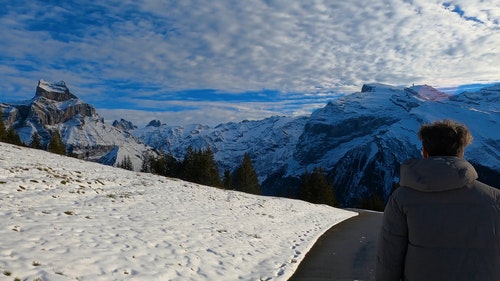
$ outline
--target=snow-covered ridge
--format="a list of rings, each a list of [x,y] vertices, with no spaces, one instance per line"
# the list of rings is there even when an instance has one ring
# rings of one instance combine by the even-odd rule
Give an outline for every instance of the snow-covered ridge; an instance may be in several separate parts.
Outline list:
[[[63,102],[73,100],[79,100],[78,97],[71,93],[67,87],[64,81],[60,81],[52,84],[44,80],[40,80],[36,89],[36,93],[34,99],[38,99],[42,97],[49,100],[59,102]]]
[[[357,214],[352,212],[290,199],[258,196],[203,186],[172,179],[120,169],[36,150],[0,143],[0,253],[0,273],[9,279],[32,280],[39,278],[43,280],[202,280],[287,280],[319,236],[332,226]]]
[[[39,79],[38,87],[48,92],[52,92],[63,93],[67,91],[68,91],[68,89],[65,82],[61,80],[61,81],[55,83],[51,83],[42,79],[40,81]]]
[[[414,86],[408,89],[413,91],[416,93],[415,98],[420,98],[424,100],[435,101],[445,100],[450,98],[451,95],[441,92],[434,88],[430,86],[426,85],[421,85],[423,86]]]
[[[198,124],[179,126],[172,126],[155,122],[156,125],[130,131],[133,135],[154,148],[173,154],[177,158],[182,159],[189,146],[196,148],[211,148],[222,172],[226,168],[232,169],[241,163],[244,153],[249,153],[254,160],[255,168],[261,171],[265,170],[270,173],[281,167],[291,158],[298,139],[303,130],[307,117],[282,117],[274,116],[262,120],[225,123],[214,127]],[[265,174],[261,173],[261,179],[265,179]]]

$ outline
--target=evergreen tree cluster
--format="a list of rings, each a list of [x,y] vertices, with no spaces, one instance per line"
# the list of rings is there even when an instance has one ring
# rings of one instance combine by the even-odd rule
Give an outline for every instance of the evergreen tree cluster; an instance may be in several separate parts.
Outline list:
[[[382,195],[380,195],[375,193],[371,195],[366,197],[361,198],[361,201],[360,208],[372,210],[379,211],[383,212],[385,207],[385,203]]]
[[[23,143],[20,137],[13,126],[11,126],[7,129],[3,120],[3,113],[0,108],[0,141],[3,142],[21,146],[26,146],[37,149],[44,149],[40,136],[36,130],[32,135],[30,143],[28,144]],[[53,133],[50,141],[47,147],[47,151],[58,154],[63,155],[67,155],[65,146],[63,142],[60,133],[56,128]]]
[[[162,176],[179,178],[183,180],[205,185],[228,189],[237,190],[254,194],[261,194],[261,190],[258,181],[257,175],[253,167],[248,154],[245,155],[240,166],[232,173],[228,170],[224,171],[224,177],[221,179],[218,166],[211,149],[194,149],[190,146],[187,150],[183,160],[177,160],[171,153],[167,154],[163,154],[157,157],[148,157],[143,163],[141,171],[154,173]]]
[[[134,167],[131,159],[130,156],[126,155],[125,155],[121,162],[117,165],[117,167],[128,170],[133,171],[134,169]]]
[[[329,183],[323,169],[315,166],[312,173],[307,172],[303,174],[299,191],[298,198],[305,201],[318,204],[324,204],[332,206],[337,206],[336,199],[334,193],[333,184]]]
[[[16,145],[23,145],[23,144],[19,136],[12,125],[8,128],[8,130],[3,122],[3,113],[1,109],[0,110],[0,141]]]
[[[233,177],[231,181],[233,186],[235,190],[258,195],[261,194],[261,188],[259,184],[257,175],[253,167],[249,154],[245,152],[242,163],[235,169]]]
[[[0,110],[0,141],[2,142],[6,142],[7,133],[5,125],[3,122],[3,113],[1,109]]]
[[[181,164],[181,176],[183,180],[189,181],[201,184],[218,187],[222,187],[221,180],[219,174],[219,170],[212,151],[210,148],[206,149],[202,149],[196,150],[189,147],[185,156]]]
[[[55,153],[61,155],[66,155],[66,149],[65,145],[62,140],[61,136],[58,130],[55,130],[52,135],[52,137],[48,145],[47,150],[50,152]]]

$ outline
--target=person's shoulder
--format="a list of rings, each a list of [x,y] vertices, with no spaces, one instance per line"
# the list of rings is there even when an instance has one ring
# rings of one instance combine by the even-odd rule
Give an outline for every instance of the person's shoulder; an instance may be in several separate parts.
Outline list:
[[[396,188],[392,194],[392,195],[397,196],[406,196],[404,195],[414,193],[416,192],[420,192],[411,187],[402,185],[400,187]]]
[[[485,196],[490,197],[497,202],[500,203],[500,189],[498,189],[492,186],[486,184],[478,180],[476,180],[472,183],[472,187],[480,192]]]
[[[412,198],[417,191],[409,187],[405,186],[400,186],[392,192],[391,197],[390,195],[389,201],[394,204],[399,204],[397,205],[403,204]]]

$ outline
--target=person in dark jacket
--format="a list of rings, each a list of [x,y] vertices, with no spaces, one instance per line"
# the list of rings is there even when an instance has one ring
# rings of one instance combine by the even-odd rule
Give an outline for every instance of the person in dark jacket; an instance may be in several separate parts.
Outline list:
[[[478,176],[472,165],[463,158],[465,147],[472,142],[472,137],[466,126],[451,120],[443,120],[421,126],[418,135],[422,143],[422,151],[423,159],[409,159],[400,166],[400,187],[391,195],[385,209],[378,243],[376,267],[376,281],[402,280],[407,281],[461,280],[500,281],[500,191],[477,180]]]

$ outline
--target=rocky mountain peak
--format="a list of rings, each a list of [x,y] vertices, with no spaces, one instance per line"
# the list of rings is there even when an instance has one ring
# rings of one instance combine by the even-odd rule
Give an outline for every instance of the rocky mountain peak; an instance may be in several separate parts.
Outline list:
[[[406,90],[411,92],[419,98],[423,100],[436,101],[448,99],[451,96],[438,90],[428,85],[420,85],[418,86],[414,86]]]
[[[51,83],[41,79],[38,83],[36,90],[35,98],[40,97],[44,97],[44,98],[58,102],[66,101],[72,99],[79,99],[70,92],[66,85],[65,81],[60,81],[55,83]]]
[[[161,126],[162,124],[160,120],[151,120],[147,125],[146,127],[156,127],[156,128]]]
[[[52,126],[68,122],[76,124],[83,124],[85,117],[91,117],[97,120],[99,119],[94,107],[89,104],[84,102],[70,92],[64,81],[60,81],[55,83],[50,83],[44,80],[39,80],[36,90],[36,95],[31,99],[29,103],[19,103],[7,104],[8,122],[13,124],[17,129],[26,128],[22,132],[21,137],[24,142],[28,143],[34,131],[37,131],[42,138],[48,138],[43,140],[46,144],[51,134]]]
[[[46,147],[50,141],[55,130],[59,131],[68,153],[79,158],[98,162],[109,165],[117,165],[126,155],[132,159],[134,169],[139,170],[146,154],[155,156],[155,152],[145,145],[139,142],[128,133],[117,129],[118,124],[132,128],[136,128],[132,123],[123,119],[117,122],[117,126],[113,127],[105,123],[103,118],[99,116],[93,106],[81,100],[70,92],[64,81],[50,83],[44,80],[40,80],[37,85],[35,97],[28,101],[8,103],[2,103],[2,110],[4,114],[4,122],[8,127],[13,126],[17,131],[23,143],[29,144],[35,131],[41,139],[42,146]]]
[[[117,128],[123,131],[128,131],[132,130],[137,129],[137,125],[136,127],[131,121],[128,121],[122,118],[120,121],[116,120],[112,123],[112,126]]]

